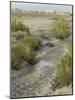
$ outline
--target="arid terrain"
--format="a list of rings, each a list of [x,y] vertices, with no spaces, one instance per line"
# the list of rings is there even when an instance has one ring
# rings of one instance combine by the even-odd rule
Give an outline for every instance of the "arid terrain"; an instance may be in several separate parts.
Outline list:
[[[15,13],[13,14],[12,12],[11,16],[11,20],[14,19],[19,20],[29,27],[31,35],[40,36],[45,37],[41,39],[44,45],[37,51],[37,56],[35,57],[39,60],[34,64],[32,65],[27,62],[26,61],[21,64],[21,66],[20,70],[17,70],[11,69],[11,98],[20,97],[24,97],[41,96],[46,96],[57,95],[72,94],[72,84],[65,86],[66,87],[64,91],[64,87],[58,89],[57,88],[55,92],[52,87],[54,76],[55,78],[56,66],[57,62],[59,62],[59,61],[67,51],[67,47],[66,46],[68,42],[69,41],[71,40],[72,42],[72,34],[67,38],[63,39],[65,40],[57,39],[52,36],[52,30],[51,32],[52,23],[55,19],[55,15],[48,15],[48,14],[44,16],[39,14],[40,15],[35,14],[35,16],[29,15],[27,14],[23,15],[21,14],[19,15]],[[72,16],[68,15],[66,15],[68,21],[69,19],[69,29],[71,33],[72,31]],[[11,32],[11,47],[13,46],[13,41],[16,41],[12,36],[14,33],[15,32]],[[53,46],[51,47],[50,47],[46,44],[51,42],[52,44],[53,42]],[[16,42],[14,42],[15,45]],[[64,92],[65,90],[66,92],[66,93]],[[58,92],[61,91],[60,93]],[[24,34],[26,34],[25,32]],[[62,88],[62,92],[61,90]]]

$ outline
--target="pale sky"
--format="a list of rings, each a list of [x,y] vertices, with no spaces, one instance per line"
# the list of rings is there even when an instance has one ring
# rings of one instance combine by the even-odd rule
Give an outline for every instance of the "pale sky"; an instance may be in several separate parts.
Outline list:
[[[67,12],[72,12],[72,6],[70,5],[63,5],[49,4],[43,4],[31,3],[17,2],[11,2],[11,8],[18,8],[22,10],[26,10],[31,11],[29,10],[37,11],[41,11],[50,10],[48,9],[53,10],[61,12],[64,12],[62,11]]]

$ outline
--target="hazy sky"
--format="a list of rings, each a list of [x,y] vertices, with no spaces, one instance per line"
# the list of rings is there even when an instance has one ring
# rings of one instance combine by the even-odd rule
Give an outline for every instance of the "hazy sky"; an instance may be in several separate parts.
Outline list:
[[[30,3],[26,3],[16,2],[12,2],[11,5],[12,8],[17,8],[25,10],[29,10],[38,11],[43,11],[47,10],[51,9],[49,10],[61,11],[68,12],[72,12],[72,6],[70,5],[61,5],[47,4],[42,4]]]

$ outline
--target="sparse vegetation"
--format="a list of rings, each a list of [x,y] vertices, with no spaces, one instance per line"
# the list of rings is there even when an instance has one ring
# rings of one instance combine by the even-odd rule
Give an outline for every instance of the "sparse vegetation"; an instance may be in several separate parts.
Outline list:
[[[11,59],[11,68],[16,70],[20,69],[20,66],[22,62],[20,58],[17,57],[19,56],[16,56],[14,52],[12,52]]]
[[[41,39],[39,37],[28,35],[30,36],[26,36],[26,38],[22,38],[24,37],[22,33],[18,34],[17,32],[18,35],[16,35],[16,38],[19,39],[21,38],[21,41],[15,45],[12,49],[12,68],[15,69],[19,69],[21,64],[23,61],[24,60],[31,64],[33,64],[35,61],[35,57],[36,55],[35,50],[39,48],[41,44]]]
[[[29,34],[30,34],[30,30],[28,26],[24,25],[22,22],[18,21],[14,20],[16,21],[12,21],[11,26],[11,31],[15,31],[13,32],[20,31],[24,31],[28,33]]]
[[[41,40],[40,37],[36,36],[30,36],[32,35],[28,36],[22,41],[34,50],[38,49],[39,48],[41,44]]]
[[[69,28],[68,24],[69,25],[67,20],[66,19],[62,17],[58,17],[52,24],[52,28],[53,36],[60,39],[64,39],[68,37],[69,36],[70,36]]]
[[[17,40],[22,40],[25,36],[25,34],[23,32],[19,31],[17,32],[13,35]]]
[[[63,57],[60,61],[57,66],[56,75],[54,79],[53,88],[54,90],[58,88],[59,88],[70,85],[72,82],[72,52],[71,48],[72,50],[72,45],[70,44],[67,46],[70,47],[68,51]]]
[[[42,96],[45,95],[57,95],[72,94],[72,52],[71,47],[73,45],[68,44],[68,49],[66,45],[72,38],[72,16],[68,15],[68,12],[67,12],[63,10],[65,12],[57,12],[57,10],[55,11],[52,9],[46,9],[44,12],[42,8],[40,11],[38,9],[39,5],[35,11],[31,11],[31,9],[27,10],[23,7],[23,11],[19,6],[17,9],[16,4],[14,7],[12,3],[11,6],[13,6],[13,8],[11,8],[11,82],[12,80],[11,89],[11,98],[20,97]],[[72,13],[71,9],[70,12]],[[71,32],[71,36],[70,34]]]
[[[20,65],[24,60],[28,62],[29,63],[33,64],[35,59],[36,53],[34,52],[33,51],[29,46],[22,43],[18,43],[15,47],[12,48],[12,60],[11,58],[12,62],[11,60],[12,66],[12,68],[15,69],[19,69],[20,67]]]

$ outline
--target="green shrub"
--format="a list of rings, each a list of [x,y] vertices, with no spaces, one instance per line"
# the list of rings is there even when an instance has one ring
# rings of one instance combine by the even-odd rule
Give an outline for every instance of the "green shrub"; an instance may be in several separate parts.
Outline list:
[[[15,32],[18,31],[25,31],[29,34],[30,34],[30,30],[29,27],[28,27],[22,23],[18,21],[12,21],[11,26],[11,30]]]
[[[22,60],[18,58],[15,54],[16,53],[12,53],[11,58],[11,65],[12,69],[18,70],[19,68],[20,70],[21,61]]]
[[[53,21],[52,26],[52,28],[53,36],[60,39],[64,39],[68,37],[69,35],[70,37],[69,27],[69,23],[68,22],[65,18],[61,17],[57,18],[57,19]]]
[[[41,39],[37,36],[30,36],[32,35],[28,36],[23,40],[24,42],[25,43],[29,45],[29,48],[30,46],[33,50],[34,48],[34,50],[39,48],[41,44]]]
[[[13,70],[14,69],[19,69],[20,68],[20,64],[23,63],[21,62],[25,60],[26,61],[29,63],[33,64],[35,60],[36,53],[34,52],[33,51],[30,47],[22,43],[18,43],[15,47],[12,48],[12,54],[11,61]]]
[[[36,54],[31,48],[27,46],[26,48],[25,46],[24,55],[23,56],[24,60],[28,61],[31,65],[32,64],[35,62],[35,58]]]
[[[17,40],[22,40],[25,36],[23,32],[19,31],[17,32],[13,35]]]
[[[38,49],[40,46],[41,41],[39,37],[28,35],[30,36],[26,36],[26,38],[22,38],[24,37],[22,33],[16,33],[19,35],[16,35],[16,38],[19,39],[21,38],[22,40],[19,42],[13,47],[12,48],[12,58],[11,56],[12,60],[11,58],[12,66],[12,68],[15,69],[19,69],[21,65],[21,64],[24,60],[31,64],[34,64],[36,60],[36,58],[35,60],[36,54],[35,49]]]
[[[70,51],[68,51],[63,57],[60,61],[57,66],[56,75],[54,79],[53,84],[52,86],[54,90],[58,88],[59,88],[70,85],[72,82],[72,52]]]

